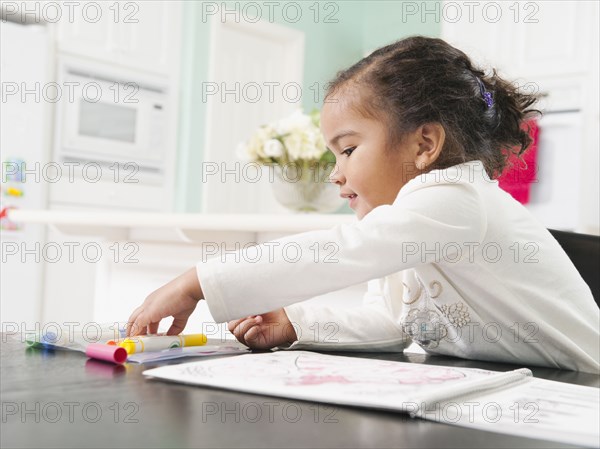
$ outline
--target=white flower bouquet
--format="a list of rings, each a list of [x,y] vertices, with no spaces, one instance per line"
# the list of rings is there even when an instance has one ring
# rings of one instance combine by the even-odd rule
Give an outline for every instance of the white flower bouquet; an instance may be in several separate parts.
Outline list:
[[[327,149],[324,138],[320,130],[320,113],[317,109],[307,115],[299,109],[288,117],[259,127],[247,142],[240,143],[237,149],[237,156],[245,162],[262,164],[273,170],[276,176],[271,178],[274,195],[279,203],[291,210],[303,212],[333,212],[343,204],[337,186],[328,179],[335,165],[335,157],[331,151]]]
[[[320,130],[320,111],[315,110],[309,114],[304,114],[300,108],[288,117],[279,120],[259,127],[247,142],[243,142],[239,144],[236,152],[238,157],[246,162],[256,162],[263,165],[294,165],[301,169],[309,167],[332,168],[335,163],[335,157],[327,148],[322,134]]]

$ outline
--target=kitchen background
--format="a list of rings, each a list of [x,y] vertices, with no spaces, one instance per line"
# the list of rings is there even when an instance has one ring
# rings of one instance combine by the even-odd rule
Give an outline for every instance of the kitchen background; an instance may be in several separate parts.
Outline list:
[[[186,214],[291,214],[274,200],[267,176],[254,183],[225,172],[239,162],[235,148],[261,124],[284,117],[301,106],[307,113],[321,105],[326,84],[333,75],[383,45],[413,34],[441,37],[458,46],[488,68],[492,65],[524,88],[542,93],[543,118],[539,122],[534,182],[528,184],[525,205],[546,227],[595,234],[600,234],[599,206],[598,5],[596,1],[504,2],[419,2],[383,1],[257,2],[142,1],[128,2],[3,2],[2,6],[0,75],[2,87],[0,146],[2,162],[2,254],[1,317],[4,331],[17,323],[79,322],[125,320],[149,293],[204,257],[202,242],[218,238],[212,232],[191,240],[176,221]],[[359,304],[366,285],[357,285],[326,296],[332,304]],[[214,327],[203,303],[187,327],[226,334],[222,327]],[[10,220],[8,210],[31,211],[26,221]],[[352,209],[343,204],[335,214],[351,219]],[[267,234],[268,224],[257,232],[263,240],[287,233]],[[61,217],[62,211],[83,213]]]

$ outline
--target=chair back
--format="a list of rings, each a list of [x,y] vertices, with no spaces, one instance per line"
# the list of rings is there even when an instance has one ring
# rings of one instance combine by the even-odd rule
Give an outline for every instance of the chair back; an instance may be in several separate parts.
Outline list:
[[[576,233],[549,229],[549,231],[562,247],[573,263],[586,283],[587,283],[597,304],[600,308],[600,236]]]

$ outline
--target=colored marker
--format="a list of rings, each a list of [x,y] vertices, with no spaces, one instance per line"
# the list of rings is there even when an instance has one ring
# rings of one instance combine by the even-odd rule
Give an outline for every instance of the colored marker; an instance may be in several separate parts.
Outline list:
[[[87,346],[85,352],[88,357],[101,360],[112,362],[118,364],[123,364],[127,359],[128,354],[124,348],[116,346],[110,346],[105,344],[99,343],[92,343]]]
[[[41,347],[49,349],[63,349],[84,352],[88,357],[107,361],[119,364],[123,364],[127,358],[127,352],[122,347],[114,346],[110,346],[100,342],[96,343],[92,340],[84,337],[81,332],[73,332],[70,336],[67,330],[63,329],[58,332],[50,331],[46,331],[42,336],[33,333],[26,336],[26,345],[34,347]],[[113,326],[101,326],[102,336],[100,336],[101,340],[105,340],[107,335],[114,335],[118,332],[119,335],[125,335],[125,329],[122,325],[115,331]]]
[[[174,348],[194,346],[201,346],[207,344],[207,337],[203,334],[188,334],[190,335],[154,336],[143,336],[143,335],[131,338],[128,338],[118,343],[118,346],[123,347],[129,355],[142,352],[157,351]]]
[[[54,338],[50,338],[50,341],[27,341],[28,345],[34,347],[42,347],[48,349],[58,349],[71,350],[85,353],[88,357],[107,361],[119,364],[123,364],[126,360],[128,355],[125,349],[119,346],[112,346],[101,343],[65,342],[64,340],[60,341],[54,341]],[[47,333],[46,336],[47,336],[53,333]]]
[[[11,196],[18,197],[23,196],[23,190],[15,187],[8,187],[5,191],[5,195],[7,196]]]
[[[26,343],[29,347],[34,345],[41,346],[63,347],[71,349],[84,350],[87,345],[94,343],[104,343],[110,338],[114,338],[114,336],[124,337],[126,333],[124,324],[116,328],[112,325],[106,325],[100,325],[96,328],[91,328],[86,335],[80,330],[72,330],[65,328],[61,328],[51,327],[55,330],[47,330],[40,335],[35,333],[26,334]]]

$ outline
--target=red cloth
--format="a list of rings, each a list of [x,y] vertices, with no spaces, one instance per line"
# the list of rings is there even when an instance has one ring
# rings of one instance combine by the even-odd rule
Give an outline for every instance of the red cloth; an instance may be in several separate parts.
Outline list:
[[[538,181],[536,176],[537,170],[536,161],[539,139],[539,135],[540,131],[536,120],[533,119],[523,123],[522,127],[526,132],[529,126],[529,134],[533,140],[529,147],[522,155],[522,160],[513,154],[509,157],[507,166],[502,174],[498,179],[500,188],[511,194],[516,200],[523,204],[527,204],[529,201],[531,183]]]

